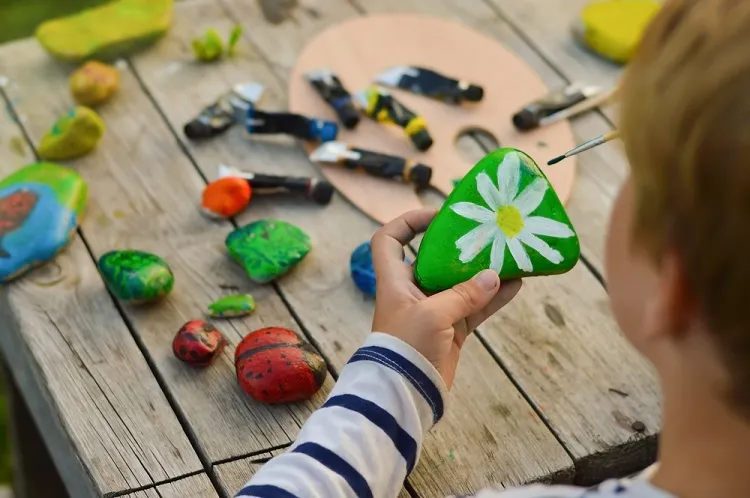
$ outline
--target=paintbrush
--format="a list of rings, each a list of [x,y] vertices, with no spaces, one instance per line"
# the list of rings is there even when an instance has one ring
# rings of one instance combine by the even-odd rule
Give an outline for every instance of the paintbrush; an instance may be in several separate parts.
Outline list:
[[[540,127],[546,126],[565,119],[570,118],[582,113],[609,103],[617,99],[618,86],[608,91],[585,100],[542,119],[538,122]]]
[[[556,164],[565,159],[578,154],[615,139],[619,138],[619,131],[615,130],[588,141],[563,154],[548,161],[547,165],[550,166]]]

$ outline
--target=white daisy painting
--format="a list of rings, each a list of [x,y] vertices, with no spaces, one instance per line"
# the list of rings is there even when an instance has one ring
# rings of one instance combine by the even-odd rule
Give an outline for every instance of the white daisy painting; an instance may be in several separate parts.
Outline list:
[[[571,269],[578,260],[580,252],[579,241],[562,204],[545,176],[527,155],[514,149],[504,148],[491,153],[483,159],[464,177],[445,203],[426,233],[420,248],[415,271],[418,280],[424,288],[435,290],[447,288],[472,276],[483,269],[489,268],[498,272],[502,278],[562,273]]]

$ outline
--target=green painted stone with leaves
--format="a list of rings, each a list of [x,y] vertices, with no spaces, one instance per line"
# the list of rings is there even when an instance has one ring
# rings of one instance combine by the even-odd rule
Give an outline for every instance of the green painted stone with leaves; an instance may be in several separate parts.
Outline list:
[[[234,294],[219,299],[208,306],[209,315],[214,318],[229,318],[245,316],[254,312],[256,307],[255,301],[252,295],[248,294]]]
[[[242,266],[253,281],[260,283],[267,283],[287,273],[303,259],[312,247],[310,237],[296,226],[285,222],[273,219],[263,219],[238,228],[227,236],[225,243],[230,256]]]
[[[121,300],[135,304],[155,301],[170,293],[174,284],[174,276],[168,264],[161,258],[148,252],[133,250],[109,251],[99,259],[98,266],[107,286],[114,295]]]
[[[512,148],[501,148],[485,156],[456,186],[426,231],[415,264],[415,276],[419,285],[428,292],[438,292],[467,280],[484,269],[493,269],[504,279],[565,273],[573,268],[581,255],[579,240],[560,200],[543,172],[527,154]]]

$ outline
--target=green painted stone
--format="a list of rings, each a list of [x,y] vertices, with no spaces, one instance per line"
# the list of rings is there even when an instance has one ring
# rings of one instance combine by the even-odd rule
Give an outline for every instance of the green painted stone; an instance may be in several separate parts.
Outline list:
[[[259,283],[269,282],[285,274],[301,261],[311,249],[311,240],[302,230],[291,224],[282,221],[271,219],[264,219],[246,225],[235,230],[227,236],[225,243],[228,251],[233,259],[243,266],[250,278]]]
[[[43,23],[38,27],[35,33],[36,38],[51,55],[60,60],[72,62],[80,62],[91,59],[106,61],[128,56],[150,45],[166,33],[172,22],[173,12],[173,0],[118,0],[96,7],[90,8],[69,16],[51,20]]]
[[[0,282],[7,282],[54,258],[73,238],[87,204],[88,194],[87,185],[78,173],[70,169],[51,163],[40,162],[29,165],[17,171],[0,181]]]
[[[255,301],[252,295],[248,294],[236,294],[223,297],[214,302],[208,306],[209,315],[214,318],[228,318],[239,317],[251,314],[255,311],[256,305]]]
[[[110,251],[102,256],[97,264],[107,286],[114,295],[121,300],[135,304],[150,302],[160,299],[170,293],[174,284],[174,277],[172,271],[166,262],[162,258],[147,252],[134,250]]]
[[[415,264],[415,276],[419,285],[428,292],[441,291],[469,279],[482,270],[490,268],[498,272],[502,279],[565,273],[574,267],[580,256],[579,240],[561,202],[543,172],[527,154],[512,148],[501,148],[490,153],[477,163],[452,192],[425,233]]]
[[[83,156],[92,150],[103,136],[105,129],[105,124],[96,112],[88,107],[79,106],[70,110],[68,114],[58,119],[50,130],[43,137],[38,147],[39,156],[48,160],[65,160]]]

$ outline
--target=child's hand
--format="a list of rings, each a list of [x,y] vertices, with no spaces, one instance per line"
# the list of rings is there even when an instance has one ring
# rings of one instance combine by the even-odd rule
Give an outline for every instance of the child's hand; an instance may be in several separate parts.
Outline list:
[[[376,232],[372,239],[373,258],[376,277],[376,306],[372,330],[395,336],[412,346],[430,361],[441,374],[448,388],[452,385],[461,347],[469,333],[513,298],[521,288],[521,280],[501,282],[496,272],[486,269],[472,279],[440,293],[427,297],[416,285],[412,267],[404,262],[403,246],[410,242],[416,234],[424,231],[436,214],[434,209],[424,209],[407,213],[389,223]]]

